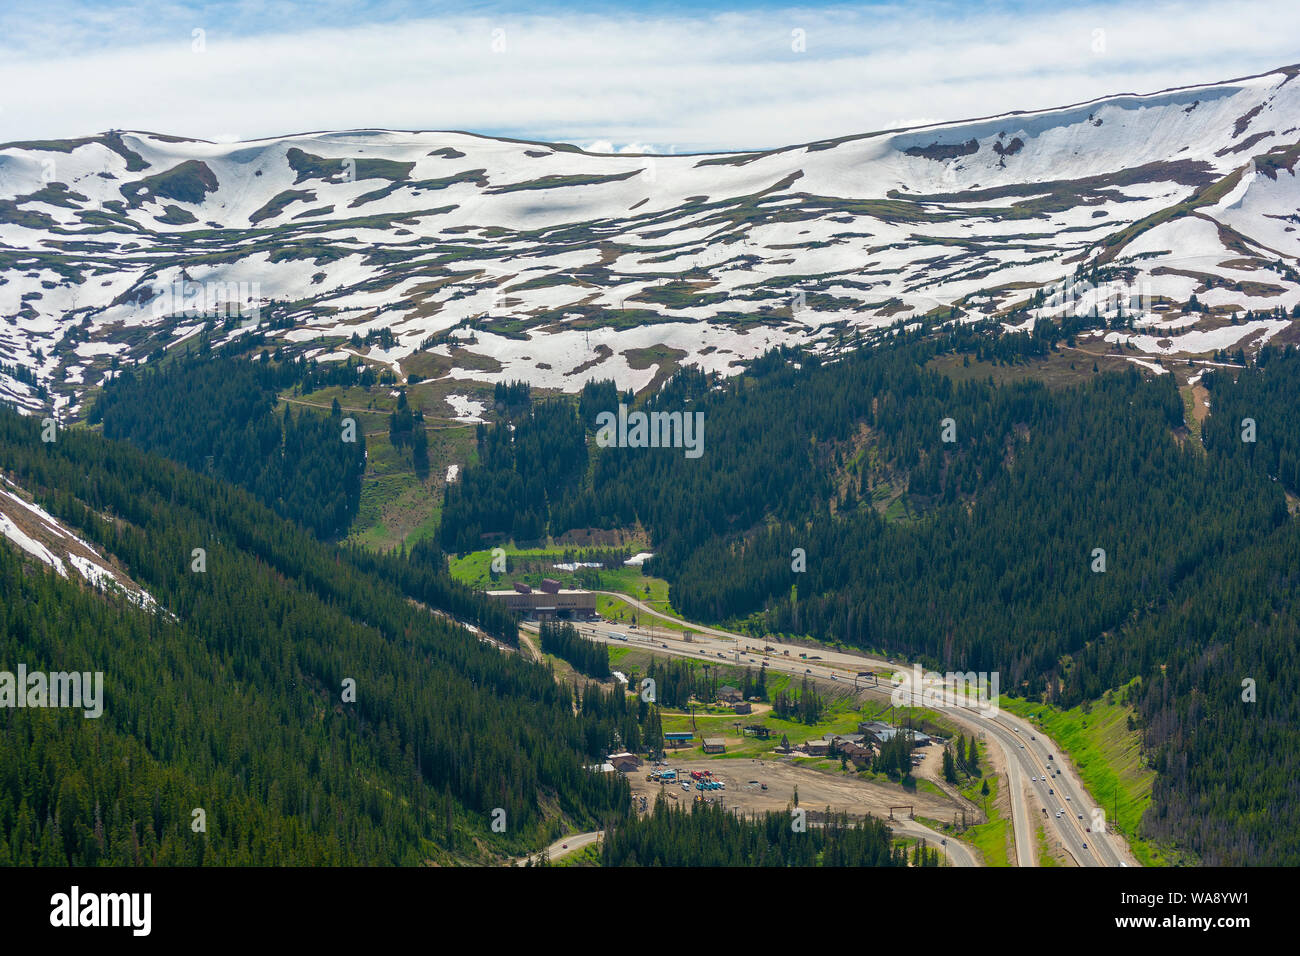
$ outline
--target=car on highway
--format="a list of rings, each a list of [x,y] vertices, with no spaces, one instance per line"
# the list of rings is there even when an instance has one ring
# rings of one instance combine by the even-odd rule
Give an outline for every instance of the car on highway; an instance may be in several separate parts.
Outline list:
[[[568,849],[568,844],[566,843],[567,844],[562,844],[562,849]]]
[[[1082,848],[1086,850],[1088,847],[1086,842],[1082,842]]]
[[[811,672],[812,671],[808,668],[806,668],[805,671],[806,674],[810,674]]]
[[[1054,789],[1049,787],[1049,795],[1054,795]]]
[[[1072,798],[1068,795],[1066,795],[1065,798],[1068,801],[1072,800],[1070,799]]]

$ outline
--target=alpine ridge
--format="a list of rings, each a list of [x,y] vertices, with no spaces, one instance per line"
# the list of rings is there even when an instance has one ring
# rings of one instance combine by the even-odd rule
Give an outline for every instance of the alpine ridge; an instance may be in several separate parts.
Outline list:
[[[574,392],[592,378],[639,391],[681,363],[730,374],[777,344],[869,343],[922,316],[1023,328],[1040,316],[1084,315],[1097,318],[1093,330],[1149,365],[1166,356],[1201,356],[1289,339],[1300,296],[1300,191],[1294,170],[1300,149],[1300,65],[1263,75],[1143,95],[1125,94],[1056,109],[834,139],[762,152],[698,155],[591,154],[569,145],[497,139],[467,133],[352,130],[223,144],[123,130],[72,140],[0,145],[0,397],[25,409],[78,417],[86,394],[122,366],[146,361],[208,329],[216,345],[256,329],[285,353],[329,362],[359,358],[394,375],[496,382],[525,377],[538,387]]]

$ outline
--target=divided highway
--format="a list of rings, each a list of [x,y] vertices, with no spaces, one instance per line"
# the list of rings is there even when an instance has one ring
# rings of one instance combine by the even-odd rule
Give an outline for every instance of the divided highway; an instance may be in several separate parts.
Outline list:
[[[1079,866],[1137,866],[1137,862],[1124,841],[1107,827],[1104,833],[1093,826],[1095,801],[1087,794],[1067,758],[1053,742],[1029,724],[1002,710],[992,717],[966,707],[929,705],[1001,751],[1011,808],[1017,866],[1037,866],[1038,854],[1035,832],[1038,825],[1055,835]],[[580,625],[584,635],[607,643],[624,642],[653,646],[659,653],[758,666],[765,660],[769,669],[823,680],[853,683],[860,672],[902,670],[905,665],[852,652],[805,648],[771,640],[765,641],[672,618],[635,598],[617,592],[597,592],[621,599],[645,615],[692,629],[692,641],[685,641],[683,632],[669,628],[606,622]],[[867,692],[888,698],[893,688],[886,683]],[[815,659],[799,659],[800,652],[815,655]]]

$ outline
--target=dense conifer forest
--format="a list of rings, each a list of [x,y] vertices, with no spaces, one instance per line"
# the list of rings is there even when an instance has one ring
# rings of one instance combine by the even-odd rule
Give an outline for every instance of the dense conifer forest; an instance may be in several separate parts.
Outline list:
[[[322,543],[239,489],[81,429],[63,430],[54,443],[40,441],[40,423],[0,409],[0,453],[11,475],[75,532],[118,559],[162,607],[153,612],[93,591],[0,545],[0,659],[38,669],[103,671],[106,705],[98,720],[67,710],[0,710],[0,861],[19,863],[389,864],[470,859],[537,846],[564,826],[606,825],[624,816],[629,799],[626,781],[583,769],[624,738],[641,715],[590,690],[580,702],[544,668],[484,642],[420,603],[431,590],[429,557],[376,559]],[[505,809],[506,832],[490,831],[490,813]],[[206,833],[191,829],[196,807],[206,811]],[[194,548],[205,549],[206,570],[194,571]],[[409,574],[388,574],[399,559],[412,563]],[[347,680],[355,681],[354,699],[344,695]]]
[[[324,539],[344,535],[358,509],[366,454],[364,434],[357,428],[354,442],[342,441],[342,414],[336,409],[328,416],[305,410],[294,413],[287,404],[281,415],[274,413],[280,391],[309,380],[315,389],[330,384],[360,384],[361,371],[354,364],[322,368],[303,361],[252,361],[224,352],[211,352],[202,341],[198,349],[158,366],[124,370],[109,382],[91,410],[90,423],[102,423],[105,437],[126,440],[147,451],[155,451],[194,470],[224,478],[251,491],[280,514],[298,521]],[[417,444],[416,455],[424,447],[408,434],[406,442]]]
[[[696,803],[692,809],[672,806],[661,795],[650,814],[627,820],[609,833],[602,845],[601,860],[603,866],[728,867],[831,867],[940,866],[939,851],[917,844],[910,853],[904,845],[892,843],[888,827],[879,820],[850,821],[844,815],[807,813],[806,830],[796,831],[791,813],[772,811],[754,818],[743,817],[711,802]]]
[[[609,653],[607,645],[583,638],[572,624],[560,622],[542,622],[539,628],[541,651],[556,656],[572,665],[580,674],[600,680],[610,679]]]

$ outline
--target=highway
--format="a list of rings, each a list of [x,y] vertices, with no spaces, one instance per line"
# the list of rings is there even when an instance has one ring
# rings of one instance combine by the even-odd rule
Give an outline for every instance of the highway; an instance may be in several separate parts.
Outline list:
[[[1038,729],[1004,711],[978,711],[968,707],[927,704],[1001,752],[1012,811],[1012,826],[1018,866],[1038,865],[1037,826],[1042,823],[1046,832],[1055,834],[1071,858],[1080,866],[1138,866],[1125,842],[1108,828],[1103,834],[1092,827],[1095,803],[1087,793],[1064,753]],[[692,629],[692,641],[686,642],[682,631],[645,624],[634,625],[605,621],[578,625],[586,636],[608,643],[627,643],[653,647],[660,653],[735,664],[767,665],[769,669],[831,682],[861,683],[860,672],[884,672],[884,676],[909,667],[899,662],[869,657],[855,652],[803,647],[771,640],[766,641],[672,618],[637,599],[621,593],[601,591],[636,608],[639,613]],[[877,687],[867,688],[867,693],[888,698],[894,688],[887,680]]]

